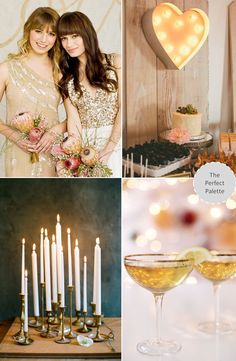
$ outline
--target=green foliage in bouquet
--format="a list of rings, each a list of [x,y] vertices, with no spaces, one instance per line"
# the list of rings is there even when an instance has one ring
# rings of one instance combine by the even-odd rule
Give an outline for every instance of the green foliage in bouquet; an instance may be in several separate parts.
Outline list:
[[[175,111],[180,113],[183,114],[197,114],[198,112],[197,108],[195,108],[192,104],[188,104],[184,107],[179,106],[177,110]]]

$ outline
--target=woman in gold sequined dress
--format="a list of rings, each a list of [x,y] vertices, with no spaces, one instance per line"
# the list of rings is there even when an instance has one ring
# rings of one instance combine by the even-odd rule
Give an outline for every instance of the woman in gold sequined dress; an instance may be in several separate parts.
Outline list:
[[[55,168],[50,151],[52,145],[58,135],[63,133],[66,127],[65,123],[59,123],[58,114],[58,108],[60,97],[55,84],[59,79],[59,66],[57,66],[59,55],[59,46],[56,35],[56,29],[59,16],[56,11],[48,7],[42,7],[36,9],[29,17],[24,26],[24,32],[22,40],[19,43],[19,53],[10,55],[8,60],[0,65],[0,98],[1,100],[5,92],[6,97],[7,113],[6,122],[0,120],[0,133],[7,138],[5,153],[5,176],[10,177],[56,177]],[[10,125],[16,114],[20,114],[25,112],[30,112],[35,115],[41,114],[47,118],[47,130],[37,144],[33,144],[28,140],[23,138],[22,134]],[[39,162],[32,163],[30,159],[30,152],[39,152]]]
[[[120,138],[121,138],[119,82],[120,76],[120,57],[116,54],[102,54],[99,48],[96,31],[87,16],[80,12],[69,12],[62,15],[58,23],[58,36],[61,40],[62,52],[60,63],[60,68],[62,73],[62,77],[59,83],[61,93],[67,114],[68,134],[82,139],[84,145],[94,147],[98,152],[99,160],[109,166],[113,173],[113,177],[121,177],[121,153]]]

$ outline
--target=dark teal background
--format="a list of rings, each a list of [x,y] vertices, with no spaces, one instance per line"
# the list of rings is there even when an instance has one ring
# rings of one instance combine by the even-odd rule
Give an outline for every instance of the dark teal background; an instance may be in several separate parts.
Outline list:
[[[9,179],[0,179],[0,320],[7,319],[20,315],[19,295],[21,280],[21,239],[26,238],[26,267],[29,273],[29,304],[30,316],[33,312],[31,256],[33,242],[37,244],[38,270],[39,273],[39,251],[40,231],[41,227],[48,228],[50,239],[53,232],[55,234],[56,214],[60,213],[62,229],[62,240],[64,249],[65,265],[65,285],[67,285],[68,270],[67,265],[67,242],[66,233],[67,227],[71,227],[72,251],[74,247],[75,238],[79,238],[80,257],[81,265],[84,255],[88,257],[88,302],[92,302],[93,276],[93,253],[96,237],[100,237],[102,253],[102,312],[107,316],[120,316],[121,284],[121,272],[120,268],[121,260],[121,200],[120,179]],[[92,312],[89,306],[88,311]]]

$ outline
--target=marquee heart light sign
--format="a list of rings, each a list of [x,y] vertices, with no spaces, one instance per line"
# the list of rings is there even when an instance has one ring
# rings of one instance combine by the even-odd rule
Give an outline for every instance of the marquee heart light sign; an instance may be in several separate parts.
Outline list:
[[[200,9],[194,8],[183,12],[176,6],[170,3],[161,3],[153,10],[149,10],[142,16],[142,26],[144,34],[148,42],[156,54],[168,69],[182,69],[193,57],[201,47],[207,38],[209,31],[209,21],[205,12]]]

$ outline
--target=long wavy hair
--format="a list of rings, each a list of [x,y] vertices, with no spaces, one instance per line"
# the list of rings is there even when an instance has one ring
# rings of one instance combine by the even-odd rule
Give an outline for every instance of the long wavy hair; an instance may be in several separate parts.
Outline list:
[[[62,15],[58,23],[58,27],[57,32],[59,39],[66,35],[76,34],[82,37],[85,49],[86,59],[86,64],[85,71],[87,79],[92,86],[101,88],[109,92],[115,91],[118,87],[118,80],[116,71],[114,67],[111,63],[108,57],[101,53],[96,32],[91,22],[87,16],[80,12],[77,11],[73,12],[68,12]],[[63,47],[61,45],[61,56],[59,64],[61,69],[62,77],[59,83],[59,89],[63,99],[68,98],[68,83],[70,79],[74,78],[74,86],[79,95],[82,96],[82,91],[80,85],[80,61],[78,57],[70,57]],[[107,70],[112,70],[115,75],[115,79],[110,79]],[[104,55],[106,61],[104,63]]]
[[[29,38],[30,40],[30,31],[36,29],[47,30],[50,28],[56,35],[57,29],[57,24],[60,17],[58,13],[53,9],[49,7],[40,7],[35,9],[24,24],[23,33],[23,37],[17,42],[19,50],[18,53],[14,54],[12,53],[8,55],[8,59],[20,59],[24,57],[28,56],[31,48]],[[53,70],[53,75],[55,83],[57,84],[59,79],[60,70],[59,66],[60,50],[60,44],[58,38],[57,38],[55,43],[53,47],[49,50],[48,55],[52,62]]]

